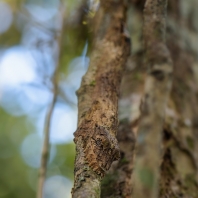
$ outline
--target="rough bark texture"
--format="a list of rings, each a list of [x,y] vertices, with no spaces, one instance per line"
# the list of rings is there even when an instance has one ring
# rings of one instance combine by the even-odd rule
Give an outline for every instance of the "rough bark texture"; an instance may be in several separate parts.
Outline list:
[[[161,152],[161,159],[159,164],[160,170],[160,179],[158,180],[159,192],[159,198],[198,198],[198,104],[198,48],[198,0],[192,0],[188,1],[184,0],[169,1],[168,7],[167,26],[167,45],[170,52],[173,63],[173,81],[172,88],[165,112],[165,120],[161,134],[163,141],[160,146]],[[145,52],[142,42],[143,7],[145,0],[132,0],[132,5],[128,15],[128,22],[133,44],[133,52],[128,61],[121,87],[121,96],[119,102],[119,109],[120,123],[119,133],[124,137],[136,135],[140,122],[139,122],[142,106],[141,98],[143,97],[144,89],[144,84],[146,79],[147,65],[144,61]],[[125,166],[117,165],[126,160],[127,153],[131,153],[131,158],[134,154],[134,138],[125,142],[124,150],[122,150],[122,140],[119,140],[119,134],[118,139],[121,151],[121,156],[120,161],[113,165],[108,174],[104,177],[102,188],[102,197],[107,198],[118,198],[131,197],[131,192],[125,193],[126,188],[132,188],[131,182],[127,182],[129,177],[125,175],[124,171],[129,169],[128,173],[132,172],[133,163],[136,159],[129,158]],[[148,184],[151,182],[150,174],[142,170],[141,175],[144,181]],[[137,134],[137,144],[141,147],[142,140],[145,139],[144,135]],[[156,140],[156,136],[151,136],[152,140]],[[144,197],[149,197],[148,194],[144,194]],[[143,142],[147,145],[147,140]]]
[[[121,78],[127,58],[130,51],[130,39],[124,34],[125,20],[125,12],[126,8],[122,0],[117,1],[109,0],[110,1],[101,0],[100,8],[96,15],[97,22],[95,25],[95,39],[89,68],[82,81],[80,89],[78,91],[78,97],[79,101],[78,106],[79,111],[77,131],[74,133],[75,137],[74,141],[76,145],[75,176],[74,187],[71,195],[76,198],[100,197],[100,182],[105,173],[110,167],[113,161],[119,159],[120,154],[116,136],[118,125],[118,98]]]

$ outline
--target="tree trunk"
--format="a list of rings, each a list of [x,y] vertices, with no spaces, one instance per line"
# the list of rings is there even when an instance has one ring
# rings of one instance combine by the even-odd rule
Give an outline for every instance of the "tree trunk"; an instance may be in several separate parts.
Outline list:
[[[198,105],[198,97],[197,93],[198,89],[197,83],[198,79],[198,62],[197,58],[198,52],[198,25],[197,20],[198,2],[192,1],[179,0],[177,1],[169,1],[167,21],[167,44],[173,61],[174,71],[174,77],[171,94],[166,109],[164,126],[162,131],[163,141],[161,144],[162,156],[160,163],[159,196],[160,198],[171,197],[191,197],[195,198],[198,197],[198,131]],[[131,175],[134,166],[133,162],[141,156],[136,156],[135,160],[131,157],[134,155],[134,141],[139,125],[139,117],[141,113],[142,99],[144,90],[143,86],[146,78],[146,74],[147,66],[144,61],[144,49],[142,43],[142,29],[141,25],[143,20],[143,2],[136,1],[128,14],[128,24],[133,27],[131,33],[133,45],[133,52],[127,65],[121,88],[120,107],[120,123],[118,139],[121,150],[121,158],[119,162],[113,166],[109,173],[103,180],[102,193],[102,197],[131,197],[132,192]],[[149,188],[152,180],[152,175],[147,171],[142,171],[139,175],[141,181]],[[146,138],[141,134],[137,134],[137,139],[136,144],[145,146],[146,142],[141,142]],[[153,135],[153,141],[156,141],[156,137]],[[146,192],[143,196],[147,197]],[[133,188],[136,188],[135,183]]]
[[[198,4],[197,0],[176,0],[168,2],[166,37],[166,42],[173,64],[173,79],[172,88],[165,110],[165,117],[163,120],[162,130],[160,131],[162,139],[159,143],[158,151],[160,158],[159,164],[156,169],[160,168],[159,177],[157,181],[158,185],[156,185],[157,197],[164,198],[176,198],[174,197],[194,198],[198,198],[198,99],[198,23]],[[120,157],[119,161],[114,162],[106,175],[102,180],[101,193],[101,198],[127,198],[132,196],[132,189],[138,189],[138,183],[132,184],[133,172],[135,162],[142,158],[147,157],[151,162],[153,158],[145,155],[146,152],[135,152],[135,144],[138,148],[138,151],[148,146],[145,140],[145,134],[139,133],[141,120],[140,115],[145,113],[143,97],[145,92],[144,87],[148,74],[148,63],[144,61],[145,57],[145,49],[143,43],[142,31],[143,18],[144,0],[131,0],[128,8],[127,21],[132,42],[132,53],[127,62],[121,86],[121,92],[119,102],[119,118],[120,120],[117,137],[120,149]],[[142,170],[136,176],[149,190],[152,186],[153,175],[147,170]],[[150,137],[154,142],[159,141],[159,138],[150,133]],[[143,192],[144,197],[151,197],[146,189]],[[158,125],[158,119],[152,125]],[[105,60],[107,61],[110,57],[106,55]],[[165,93],[160,93],[163,99]]]

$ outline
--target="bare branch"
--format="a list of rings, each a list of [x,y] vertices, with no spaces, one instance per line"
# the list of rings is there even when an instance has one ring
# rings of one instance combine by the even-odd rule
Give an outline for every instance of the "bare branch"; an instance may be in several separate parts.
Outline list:
[[[49,139],[50,127],[51,119],[53,112],[53,110],[55,105],[57,94],[56,95],[55,85],[53,92],[53,97],[52,102],[49,107],[46,117],[44,133],[44,140],[42,152],[41,157],[41,163],[39,171],[38,187],[37,192],[37,198],[42,198],[43,196],[43,188],[46,175],[47,164],[49,152]]]
[[[121,78],[125,63],[130,51],[130,39],[124,34],[125,16],[125,6],[123,0],[114,1],[112,0],[101,0],[99,11],[96,13],[95,34],[94,47],[90,59],[90,65],[88,70],[82,80],[81,86],[78,92],[78,107],[79,111],[78,120],[78,128],[74,135],[75,135],[76,150],[75,171],[75,176],[74,187],[72,193],[73,198],[82,197],[80,198],[95,197],[100,197],[100,182],[105,173],[110,167],[113,161],[119,158],[119,150],[116,138],[118,123],[117,110],[118,112],[118,98]]]
[[[162,132],[166,105],[172,82],[172,63],[169,52],[165,43],[166,21],[167,0],[147,0],[145,4],[144,15],[144,37],[148,70],[148,74],[145,85],[145,91],[142,111],[142,115],[138,132],[139,137],[139,143],[137,151],[136,165],[134,173],[134,197],[143,198],[147,197],[152,198],[158,198],[159,169],[162,156],[161,157],[162,139]]]
[[[50,149],[49,140],[50,132],[51,120],[53,112],[57,97],[58,89],[58,80],[57,82],[59,63],[59,58],[58,56],[57,61],[56,66],[52,79],[53,87],[53,95],[52,102],[49,107],[46,115],[44,133],[44,140],[41,157],[41,163],[39,171],[38,185],[37,192],[37,198],[42,198],[43,196],[43,189],[46,175],[48,158],[49,154],[49,147]],[[61,48],[62,32],[60,33],[58,33],[57,40],[59,47],[60,48]],[[64,13],[64,6],[61,6],[60,11],[61,11],[63,20],[62,21],[62,26],[61,31],[63,31]],[[57,52],[58,55],[59,57],[60,56],[60,50],[59,48],[59,52]]]

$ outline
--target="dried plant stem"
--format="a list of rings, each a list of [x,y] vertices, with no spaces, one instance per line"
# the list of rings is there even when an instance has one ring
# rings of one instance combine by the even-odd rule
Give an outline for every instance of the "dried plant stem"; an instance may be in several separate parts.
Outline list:
[[[47,166],[48,158],[50,150],[50,145],[49,143],[50,135],[51,121],[55,104],[57,99],[58,88],[58,84],[57,80],[58,76],[58,72],[60,55],[61,43],[63,33],[64,15],[64,6],[61,6],[60,10],[62,15],[63,20],[62,21],[62,26],[61,31],[57,37],[57,41],[59,45],[59,52],[57,52],[58,56],[56,65],[54,73],[52,77],[53,88],[53,92],[52,101],[50,105],[46,114],[45,124],[44,131],[44,139],[42,151],[41,156],[41,163],[39,171],[38,183],[37,194],[37,198],[43,198],[43,190],[46,174],[47,170]]]
[[[57,96],[55,89],[54,90],[52,102],[48,110],[46,117],[45,125],[44,136],[44,140],[42,152],[41,157],[41,163],[39,171],[38,185],[37,194],[37,198],[42,198],[43,196],[43,188],[45,180],[46,175],[47,163],[49,154],[49,150],[50,146],[49,143],[50,127],[51,123],[51,119]]]

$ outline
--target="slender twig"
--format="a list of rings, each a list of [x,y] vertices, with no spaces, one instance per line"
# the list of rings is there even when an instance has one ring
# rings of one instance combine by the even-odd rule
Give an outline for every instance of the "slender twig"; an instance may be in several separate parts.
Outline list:
[[[41,157],[41,163],[39,172],[38,185],[37,194],[37,198],[42,198],[43,196],[43,190],[46,174],[47,168],[47,164],[49,153],[50,143],[49,145],[50,134],[51,120],[53,112],[57,97],[58,87],[58,83],[57,81],[59,64],[60,54],[61,45],[62,35],[63,33],[61,32],[57,38],[57,40],[59,45],[59,49],[57,61],[54,73],[52,78],[53,88],[53,95],[52,102],[49,107],[46,115],[44,133],[44,140]],[[63,6],[62,5],[60,9],[61,11],[63,20],[62,21],[62,26],[61,31],[63,31],[64,12]]]
[[[57,95],[56,92],[55,87],[54,89],[52,102],[49,107],[48,110],[46,117],[44,133],[44,140],[42,152],[41,157],[41,163],[39,173],[39,177],[37,193],[37,198],[42,198],[43,196],[43,188],[46,175],[46,171],[48,158],[50,145],[49,144],[49,137],[50,131],[51,119],[53,112],[53,111],[55,104]]]
[[[145,4],[144,15],[144,36],[148,73],[145,85],[145,91],[140,124],[138,132],[139,138],[137,149],[137,153],[136,164],[133,177],[134,181],[134,193],[133,197],[143,198],[147,197],[152,198],[157,198],[158,194],[159,170],[161,158],[162,136],[163,125],[165,114],[165,109],[172,82],[172,72],[173,70],[171,58],[165,42],[166,24],[166,18],[167,0],[147,0]]]

